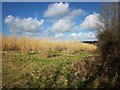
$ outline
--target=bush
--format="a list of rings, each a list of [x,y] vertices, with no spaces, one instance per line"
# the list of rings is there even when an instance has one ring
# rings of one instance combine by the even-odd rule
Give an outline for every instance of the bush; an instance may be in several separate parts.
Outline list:
[[[114,4],[104,6],[103,9],[103,11],[101,15],[102,19],[105,19],[103,20],[104,26],[103,31],[99,32],[98,35],[98,50],[100,54],[100,60],[99,58],[98,63],[100,66],[98,69],[100,74],[99,75],[98,77],[100,78],[103,77],[107,77],[108,81],[107,83],[106,81],[106,85],[109,85],[109,87],[119,87],[120,85],[120,69],[119,71],[120,63],[120,31],[118,19],[118,14],[119,10],[118,3],[112,3]],[[102,87],[102,85],[105,87],[102,83],[100,83],[105,81],[100,81],[98,87]],[[111,13],[112,11],[112,15]]]

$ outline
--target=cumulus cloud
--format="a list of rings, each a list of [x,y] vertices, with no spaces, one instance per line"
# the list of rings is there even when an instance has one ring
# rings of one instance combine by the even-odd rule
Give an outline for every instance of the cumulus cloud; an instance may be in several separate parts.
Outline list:
[[[96,40],[96,38],[95,33],[91,32],[79,32],[81,33],[76,34],[78,33],[73,33],[69,35],[70,39],[79,40],[83,40],[81,41],[88,40]]]
[[[44,14],[45,17],[57,17],[62,16],[69,12],[69,3],[65,3],[59,2],[61,3],[54,3],[49,5],[45,13]]]
[[[69,14],[64,16],[64,17],[57,20],[53,23],[51,30],[54,32],[64,32],[71,31],[75,26],[75,22],[73,22],[75,18],[83,13],[83,10],[79,9],[75,9],[77,10],[72,10]]]
[[[11,32],[15,33],[20,32],[33,32],[31,33],[39,31],[41,26],[42,26],[42,25],[44,21],[45,20],[37,20],[37,18],[33,18],[31,17],[20,19],[22,18],[11,16],[13,15],[8,15],[5,20],[5,22],[8,26]]]
[[[51,31],[54,32],[62,33],[70,31],[74,31],[77,32],[75,31],[88,30],[96,30],[98,27],[98,25],[103,25],[103,23],[99,21],[100,14],[99,13],[95,13],[94,11],[94,13],[87,16],[85,18],[83,22],[79,24],[75,23],[74,19],[79,16],[83,14],[85,14],[84,10],[80,9],[73,9],[75,10],[71,10],[69,13],[69,15],[65,15],[64,17],[59,19],[54,22],[51,28]]]
[[[87,16],[86,16],[84,21],[79,25],[79,29],[82,30],[86,29],[91,30],[97,29],[98,25],[98,24],[102,24],[99,20],[100,14],[94,12],[94,13]]]
[[[70,15],[67,15],[60,19],[56,20],[57,21],[53,23],[51,31],[52,30],[54,32],[65,32],[70,31],[74,28],[75,24],[74,22],[73,22],[76,17],[82,14],[83,14],[83,10],[81,9],[75,9],[77,10],[73,10],[68,14]]]
[[[68,19],[62,18],[64,19],[60,19],[53,24],[52,27],[52,31],[55,32],[66,32],[70,30],[71,30],[71,29],[74,25],[74,23],[70,20],[72,19]]]
[[[85,11],[79,8],[80,9],[74,9],[76,8],[72,9],[70,8],[69,3],[65,3],[59,2],[61,3],[56,3],[50,4],[44,14],[45,17],[53,18],[53,16],[55,20],[52,25],[51,28],[49,28],[48,32],[57,33],[62,33],[67,32],[73,30],[74,26],[75,26],[75,22],[73,22],[75,18],[76,19],[79,15],[80,16],[85,14]]]
[[[64,35],[63,33],[55,33],[53,39],[63,39]]]
[[[70,11],[68,15],[66,15],[66,18],[74,18],[81,15],[85,15],[85,11],[81,9],[74,9]]]

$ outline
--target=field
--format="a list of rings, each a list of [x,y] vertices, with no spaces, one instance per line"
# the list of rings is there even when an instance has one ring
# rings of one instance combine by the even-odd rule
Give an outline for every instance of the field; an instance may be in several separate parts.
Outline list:
[[[49,40],[45,39],[45,40],[26,38],[28,37],[23,37],[17,38],[13,36],[9,37],[3,37],[2,40],[2,50],[3,48],[2,57],[2,77],[3,87],[6,88],[55,88],[76,88],[83,87],[86,81],[86,77],[90,68],[89,68],[91,64],[94,60],[94,58],[96,55],[96,46],[91,44],[87,44],[75,41],[61,41]]]

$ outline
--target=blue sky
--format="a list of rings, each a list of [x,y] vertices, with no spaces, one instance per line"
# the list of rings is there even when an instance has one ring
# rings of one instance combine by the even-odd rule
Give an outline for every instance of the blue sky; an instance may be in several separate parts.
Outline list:
[[[47,38],[65,40],[78,40],[82,41],[87,40],[96,40],[96,32],[97,28],[96,23],[101,23],[100,22],[98,22],[98,18],[100,15],[99,13],[101,6],[102,3],[94,2],[89,2],[85,3],[81,2],[33,2],[15,2],[3,2],[2,5],[2,22],[3,32],[2,30],[3,35],[7,35],[28,36],[34,38]]]

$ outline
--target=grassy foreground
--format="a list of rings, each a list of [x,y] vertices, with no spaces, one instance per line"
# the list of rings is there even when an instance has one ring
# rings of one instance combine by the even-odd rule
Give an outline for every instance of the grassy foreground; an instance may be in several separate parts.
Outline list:
[[[86,77],[89,70],[90,65],[94,60],[94,55],[96,55],[92,52],[95,50],[94,45],[92,45],[84,44],[84,48],[80,48],[83,44],[77,42],[77,46],[79,46],[80,47],[76,47],[74,43],[73,43],[68,45],[67,47],[65,43],[59,44],[59,45],[63,45],[58,47],[58,44],[55,42],[56,44],[53,45],[52,49],[48,50],[44,49],[49,46],[47,41],[46,44],[47,46],[40,50],[31,50],[31,49],[26,51],[21,49],[17,50],[16,48],[12,49],[13,50],[7,48],[10,48],[10,46],[6,47],[6,49],[2,52],[2,71],[3,87],[8,88],[76,88],[83,87],[85,82],[86,82]],[[86,49],[89,47],[85,47],[86,45],[90,47],[91,45],[91,49]],[[4,45],[6,45],[7,45],[7,43],[5,44],[5,41],[4,41],[3,47],[5,47]],[[57,49],[60,48],[64,48],[65,45],[66,47],[66,49]],[[11,41],[9,41],[9,43],[14,43]],[[77,49],[79,48],[79,52]],[[49,43],[53,44],[50,42],[49,42]],[[15,48],[17,46],[16,44]],[[73,47],[74,45],[74,49]]]

